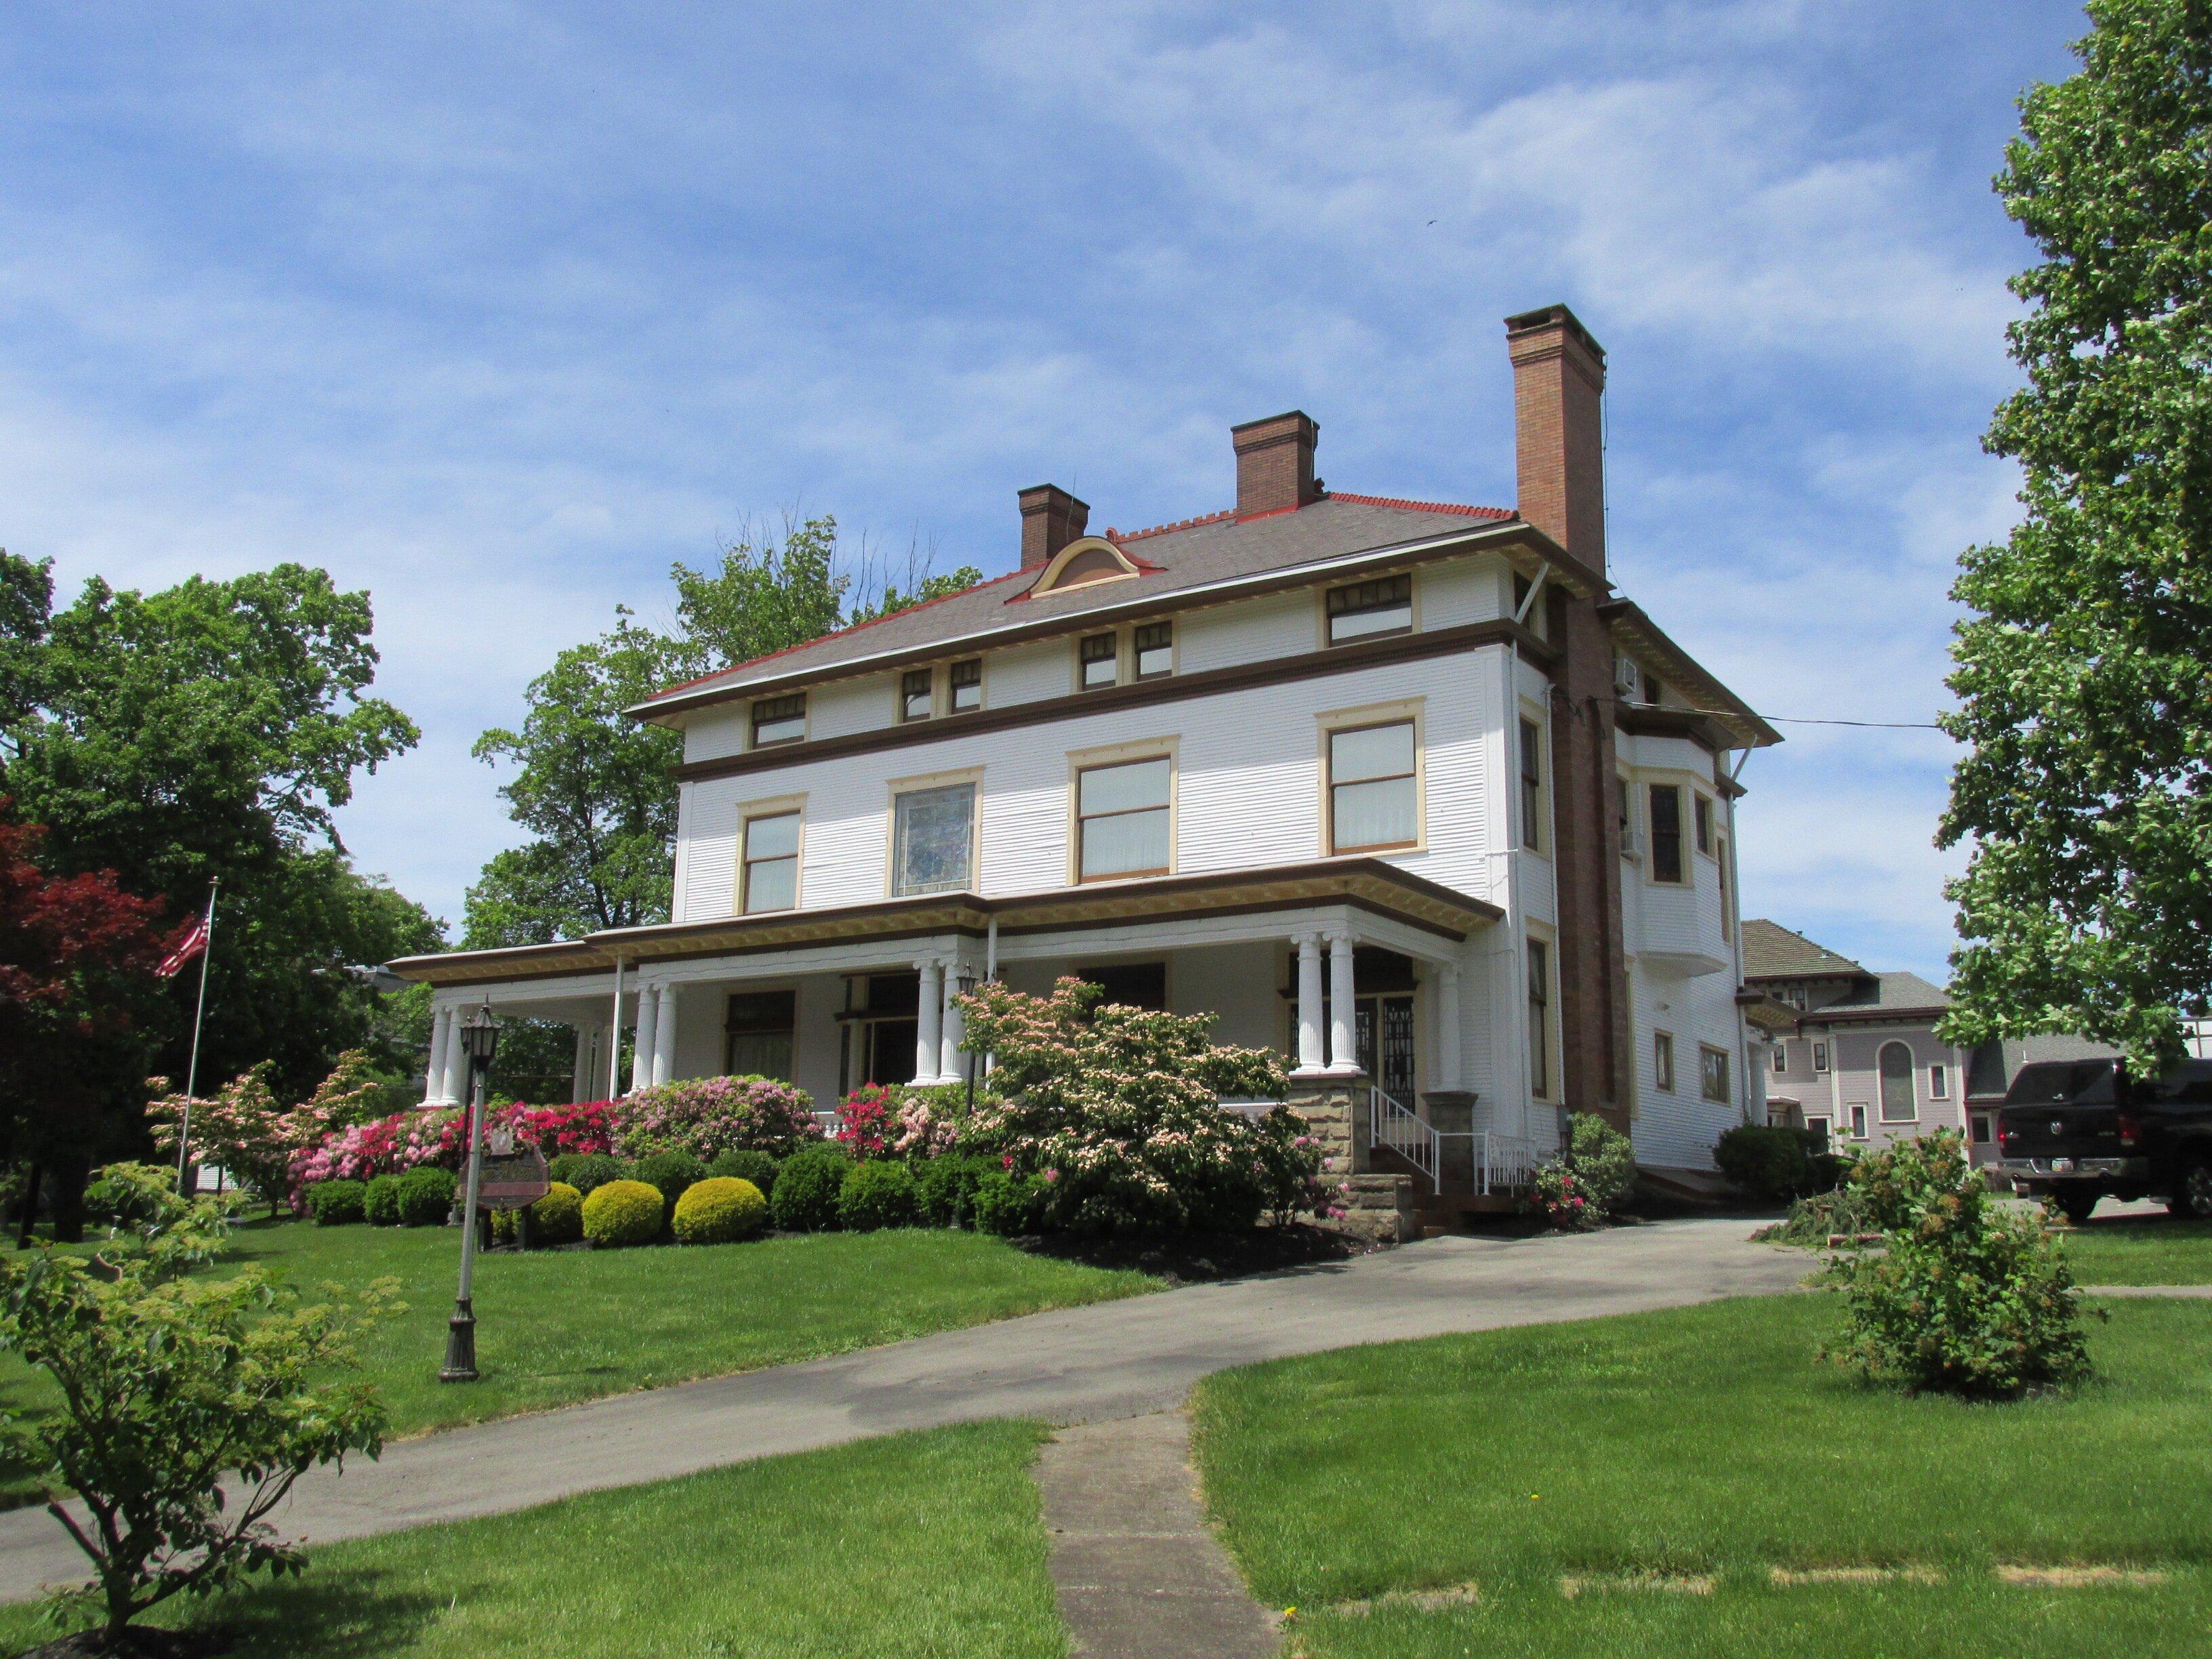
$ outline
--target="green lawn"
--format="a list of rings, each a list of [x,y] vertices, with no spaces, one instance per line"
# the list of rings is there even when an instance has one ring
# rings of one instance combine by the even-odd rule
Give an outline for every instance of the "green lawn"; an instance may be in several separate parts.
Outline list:
[[[1044,1431],[1032,1423],[1002,1421],[878,1439],[618,1492],[592,1494],[516,1514],[316,1548],[304,1578],[256,1587],[185,1616],[235,1626],[240,1659],[480,1659],[495,1654],[595,1659],[1061,1659],[1068,1647],[1046,1571],[1046,1541],[1027,1468]],[[31,1608],[0,1607],[0,1652],[14,1654],[46,1638]]]
[[[475,1286],[480,1382],[449,1386],[436,1382],[453,1299],[459,1233],[453,1229],[335,1228],[285,1221],[243,1228],[227,1261],[255,1261],[309,1295],[325,1280],[356,1285],[385,1274],[400,1279],[410,1311],[382,1326],[362,1344],[363,1375],[380,1389],[396,1437],[703,1376],[817,1358],[975,1323],[1142,1292],[1157,1283],[1141,1273],[1106,1271],[1024,1253],[991,1236],[935,1229],[782,1237],[734,1245],[480,1255]],[[48,1384],[11,1356],[0,1355],[0,1408],[40,1410],[54,1398]],[[18,1472],[0,1468],[0,1507],[32,1495]]]
[[[2078,1281],[2087,1285],[2212,1285],[2212,1224],[2149,1215],[2101,1217],[2066,1230],[2061,1236]]]
[[[1978,1407],[1868,1389],[1812,1356],[1838,1310],[1825,1295],[1735,1301],[1678,1312],[1369,1347],[1231,1372],[1202,1383],[1196,1400],[1200,1467],[1223,1535],[1262,1601],[1301,1610],[1292,1629],[1311,1659],[1456,1656],[1805,1656],[1805,1659],[1934,1659],[1966,1650],[2075,1658],[2204,1650],[2212,1607],[2212,1305],[2128,1303],[2091,1334],[2100,1380],[2067,1396]],[[2171,1580],[2158,1588],[2042,1589],[1999,1583],[1997,1563],[2102,1563],[2166,1570]],[[1772,1568],[1933,1566],[1948,1582],[1778,1588]],[[1333,1603],[1473,1583],[1479,1600],[1449,1608],[1331,1612]],[[1561,1595],[1562,1577],[1614,1580],[1638,1576],[1711,1577],[1710,1595],[1642,1587]]]

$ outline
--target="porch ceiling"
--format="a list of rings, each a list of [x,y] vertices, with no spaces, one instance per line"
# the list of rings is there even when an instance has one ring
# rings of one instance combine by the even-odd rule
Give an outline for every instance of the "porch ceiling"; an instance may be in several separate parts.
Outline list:
[[[410,981],[447,986],[500,983],[605,971],[619,960],[627,964],[854,942],[983,934],[996,918],[1002,935],[1342,904],[1381,915],[1455,942],[1503,916],[1501,908],[1377,859],[1355,856],[1222,873],[1155,878],[994,898],[963,892],[598,933],[580,940],[543,945],[409,957],[390,963],[390,970]]]

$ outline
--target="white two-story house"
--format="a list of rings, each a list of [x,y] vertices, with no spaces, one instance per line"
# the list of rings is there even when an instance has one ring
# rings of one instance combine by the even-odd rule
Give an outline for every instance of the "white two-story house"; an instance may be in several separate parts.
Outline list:
[[[983,976],[1036,992],[1077,973],[1126,1002],[1216,1015],[1220,1041],[1279,1048],[1301,1091],[1358,1095],[1353,1164],[1492,1190],[1556,1143],[1565,1111],[1598,1111],[1626,1129],[1650,1168],[1706,1170],[1714,1138],[1746,1115],[1747,1063],[1733,851],[1741,759],[1778,736],[1607,581],[1600,410],[1604,354],[1565,307],[1512,318],[1519,500],[1513,508],[1418,501],[1328,489],[1315,475],[1316,422],[1297,411],[1234,428],[1235,504],[1152,530],[1091,532],[1088,506],[1050,484],[1020,492],[1020,567],[981,586],[663,692],[629,712],[684,733],[672,920],[543,946],[414,957],[393,969],[436,987],[430,1098],[456,1099],[464,1072],[453,1024],[471,1005],[575,1025],[579,1099],[689,1075],[761,1073],[791,1078],[825,1105],[857,1084],[963,1078],[958,991]],[[635,1030],[630,1075],[616,1076],[626,1027]]]

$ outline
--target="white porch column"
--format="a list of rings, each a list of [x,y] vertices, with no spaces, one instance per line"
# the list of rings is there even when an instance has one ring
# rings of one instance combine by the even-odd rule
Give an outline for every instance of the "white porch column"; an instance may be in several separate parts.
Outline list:
[[[629,1092],[633,1094],[650,1085],[656,1046],[659,1005],[659,988],[641,983],[638,987],[636,1022],[630,1078]]]
[[[1455,964],[1439,964],[1435,971],[1435,1017],[1437,1051],[1433,1087],[1439,1091],[1459,1091],[1462,1087],[1462,1045],[1461,1034],[1462,997],[1461,969]]]
[[[941,1081],[940,1072],[944,1012],[945,963],[939,958],[919,960],[915,965],[920,976],[915,1084],[929,1085]]]
[[[580,1024],[575,1029],[574,1056],[572,1070],[571,1104],[580,1104],[588,1099],[594,1071],[594,1055],[592,1028]]]
[[[425,1092],[422,1103],[426,1106],[442,1103],[448,1050],[451,1044],[454,1011],[450,1007],[434,1007],[431,1036],[426,1066]]]
[[[958,963],[946,963],[941,971],[942,988],[942,1008],[939,1071],[940,1079],[949,1081],[965,1078],[967,1056],[961,1053],[959,1045],[964,1036],[964,1017],[958,1005]]]
[[[654,1030],[651,1081],[656,1086],[672,1081],[675,1061],[676,1017],[678,991],[676,984],[669,983],[659,988],[658,1012]]]
[[[1353,966],[1353,941],[1349,933],[1340,932],[1328,935],[1330,986],[1328,1072],[1346,1075],[1359,1071],[1356,1045],[1355,989]]]
[[[1310,933],[1298,936],[1294,942],[1297,953],[1297,1073],[1317,1073],[1327,1068],[1323,1034],[1323,984],[1319,936]]]
[[[620,1053],[620,1037],[623,1026],[623,963],[618,954],[613,963],[613,989],[611,1017],[608,1031],[607,1068],[607,1098],[611,1100],[621,1096],[619,1072]]]
[[[462,1012],[458,1008],[447,1010],[447,1032],[443,1076],[440,1099],[444,1105],[465,1104],[468,1083],[466,1055],[458,1030]]]

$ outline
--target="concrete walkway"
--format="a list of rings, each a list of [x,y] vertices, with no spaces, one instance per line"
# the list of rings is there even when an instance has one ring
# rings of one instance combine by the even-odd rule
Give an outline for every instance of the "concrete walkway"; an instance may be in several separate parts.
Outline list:
[[[1033,1472],[1050,1541],[1049,1571],[1078,1659],[1272,1659],[1281,1645],[1274,1622],[1254,1600],[1204,1519],[1189,1455],[1189,1423],[1184,1413],[1170,1411],[1065,1429],[1042,1449]]]
[[[2212,1299],[2212,1285],[2088,1285],[2081,1287],[2081,1294],[2103,1297],[2173,1299]]]
[[[1442,1237],[1355,1261],[1008,1320],[827,1359],[647,1391],[393,1443],[380,1462],[351,1462],[343,1475],[311,1470],[274,1521],[288,1535],[313,1543],[516,1510],[584,1492],[644,1483],[738,1462],[906,1430],[997,1417],[1031,1417],[1066,1425],[1175,1409],[1196,1380],[1219,1369],[1344,1346],[1468,1330],[1587,1318],[1789,1290],[1819,1265],[1803,1252],[1748,1242],[1753,1223],[1698,1220],[1523,1242]],[[0,1514],[0,1601],[20,1600],[84,1576],[84,1561],[51,1516],[36,1509]]]

